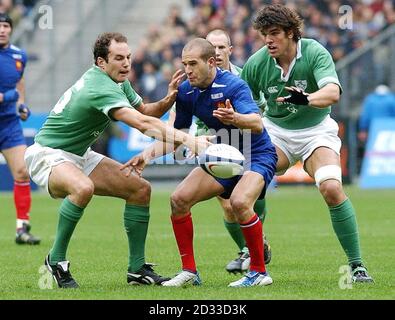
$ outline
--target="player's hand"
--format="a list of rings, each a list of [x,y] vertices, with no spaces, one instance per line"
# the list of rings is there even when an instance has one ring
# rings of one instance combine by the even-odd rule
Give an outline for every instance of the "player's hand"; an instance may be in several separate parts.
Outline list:
[[[143,153],[140,153],[132,158],[124,164],[122,165],[120,169],[121,171],[126,170],[125,174],[127,178],[128,177],[133,173],[134,173],[140,177],[142,177],[142,173],[149,161],[144,157]]]
[[[236,121],[236,113],[231,104],[229,99],[226,99],[225,103],[225,107],[217,108],[217,109],[213,111],[213,116],[226,125],[231,125],[235,123]]]
[[[214,135],[210,136],[205,135],[194,137],[192,135],[190,141],[184,143],[190,150],[193,155],[197,155],[204,151],[208,146],[212,145],[212,141],[217,137]]]
[[[172,79],[168,86],[168,90],[167,97],[175,101],[178,92],[178,88],[181,82],[185,75],[185,73],[180,69],[173,74]]]
[[[18,108],[19,115],[21,120],[24,121],[26,121],[29,117],[31,114],[31,112],[29,108],[24,104],[20,104]]]
[[[308,105],[309,103],[308,96],[310,95],[302,90],[302,89],[292,86],[293,87],[285,87],[286,90],[291,93],[288,96],[282,97],[277,98],[276,101],[278,102],[295,104],[296,105]]]

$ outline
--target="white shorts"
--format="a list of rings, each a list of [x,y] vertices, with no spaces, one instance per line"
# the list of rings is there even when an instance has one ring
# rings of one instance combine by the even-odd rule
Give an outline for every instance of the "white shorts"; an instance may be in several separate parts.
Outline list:
[[[44,147],[37,143],[35,143],[27,148],[24,157],[30,177],[39,187],[44,187],[50,195],[50,193],[48,188],[49,178],[52,168],[64,162],[71,162],[87,176],[90,174],[104,157],[104,156],[93,151],[89,148],[82,157],[60,149],[55,149],[48,147]]]
[[[290,130],[282,128],[272,122],[268,118],[263,118],[263,123],[274,145],[281,149],[287,157],[290,163],[291,168],[296,162],[301,161],[303,162],[310,157],[314,150],[320,147],[326,147],[331,149],[340,155],[341,143],[338,133],[339,128],[337,123],[328,115],[320,124],[310,128],[295,130]],[[286,169],[282,172],[277,172],[278,175],[285,173]]]

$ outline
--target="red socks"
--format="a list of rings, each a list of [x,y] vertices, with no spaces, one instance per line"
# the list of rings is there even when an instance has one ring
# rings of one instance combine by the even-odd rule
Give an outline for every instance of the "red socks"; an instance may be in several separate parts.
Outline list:
[[[264,250],[262,230],[262,224],[257,215],[255,214],[249,221],[243,224],[240,224],[241,229],[245,238],[247,247],[248,247],[251,260],[250,265],[250,270],[260,272],[266,272],[264,260]]]
[[[171,217],[174,234],[176,239],[180,255],[182,262],[182,269],[187,270],[192,272],[196,272],[196,265],[194,257],[193,242],[193,224],[191,214],[189,211],[188,215],[180,218]]]
[[[21,182],[15,181],[14,184],[14,199],[17,215],[17,219],[24,220],[29,220],[29,215],[31,204],[31,195],[30,182],[28,181]]]

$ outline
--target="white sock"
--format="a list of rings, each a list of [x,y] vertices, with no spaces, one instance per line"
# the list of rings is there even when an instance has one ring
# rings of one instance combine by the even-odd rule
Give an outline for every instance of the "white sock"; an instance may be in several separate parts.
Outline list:
[[[19,219],[17,219],[16,222],[16,226],[17,230],[23,227],[23,223],[29,224],[29,220]]]

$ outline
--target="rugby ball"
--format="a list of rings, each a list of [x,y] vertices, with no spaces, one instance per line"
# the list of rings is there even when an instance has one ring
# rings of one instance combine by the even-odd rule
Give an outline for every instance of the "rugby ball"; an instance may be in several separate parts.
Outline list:
[[[212,144],[200,154],[199,153],[198,162],[199,164],[206,172],[215,177],[225,179],[234,177],[243,173],[243,166],[245,158],[241,152],[233,146],[225,144]]]

